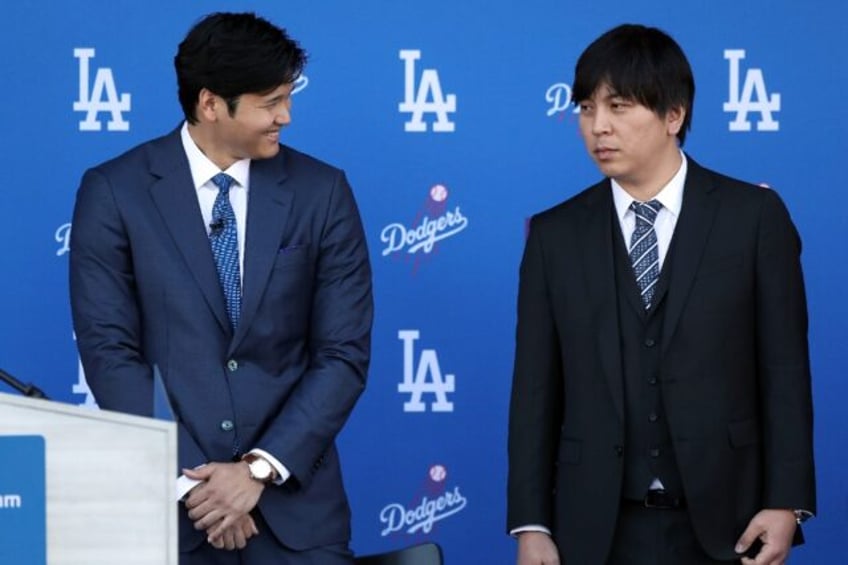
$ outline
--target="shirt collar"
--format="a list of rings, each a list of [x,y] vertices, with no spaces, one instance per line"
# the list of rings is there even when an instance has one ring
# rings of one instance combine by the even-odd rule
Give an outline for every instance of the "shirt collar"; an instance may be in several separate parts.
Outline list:
[[[188,131],[188,123],[184,122],[180,132],[182,144],[188,160],[191,174],[196,191],[211,181],[212,177],[222,172],[219,167],[210,160],[200,149],[194,141]],[[242,159],[234,163],[224,172],[233,178],[239,187],[248,187],[250,159]]]
[[[668,183],[662,188],[654,198],[660,202],[666,210],[672,213],[675,217],[679,217],[682,206],[684,187],[688,167],[686,155],[681,150],[681,164],[678,170]],[[621,222],[630,208],[631,203],[636,200],[628,193],[613,179],[611,179],[612,193],[617,215]]]

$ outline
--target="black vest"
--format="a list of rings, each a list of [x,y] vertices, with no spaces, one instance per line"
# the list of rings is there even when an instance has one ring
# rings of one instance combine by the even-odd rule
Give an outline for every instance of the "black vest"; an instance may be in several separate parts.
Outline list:
[[[683,494],[681,481],[673,450],[663,402],[660,381],[661,346],[664,314],[673,248],[668,249],[650,310],[644,308],[618,222],[616,217],[613,222],[613,231],[616,285],[617,289],[620,339],[624,385],[625,415],[625,437],[623,497],[630,499],[641,499],[647,492],[654,478],[659,478],[667,492],[677,495]]]

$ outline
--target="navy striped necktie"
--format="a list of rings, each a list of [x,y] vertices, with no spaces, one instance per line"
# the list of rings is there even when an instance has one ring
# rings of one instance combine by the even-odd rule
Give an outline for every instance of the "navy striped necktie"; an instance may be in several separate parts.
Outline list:
[[[646,310],[650,308],[660,270],[657,237],[654,228],[654,223],[662,204],[656,200],[652,200],[646,203],[632,202],[630,207],[634,211],[636,218],[636,226],[632,236],[629,248],[629,255],[638,287]]]

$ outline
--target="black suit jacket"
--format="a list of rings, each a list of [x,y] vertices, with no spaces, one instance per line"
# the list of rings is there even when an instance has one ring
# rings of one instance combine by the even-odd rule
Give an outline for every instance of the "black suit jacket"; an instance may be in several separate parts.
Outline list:
[[[78,346],[89,384],[101,408],[150,416],[153,402],[152,365],[158,365],[179,423],[179,468],[190,468],[211,461],[230,461],[237,447],[241,454],[257,447],[274,455],[293,473],[287,484],[265,488],[257,506],[273,532],[288,547],[302,549],[345,542],[350,536],[349,511],[334,441],[364,387],[369,359],[372,315],[371,273],[364,234],[351,190],[342,171],[285,146],[273,158],[251,162],[245,249],[241,322],[234,334],[230,328],[225,301],[178,129],[86,172],[77,196],[72,232],[70,274],[72,307]],[[194,530],[184,507],[180,505],[182,551],[204,542],[205,533]]]
[[[660,385],[676,458],[696,535],[706,552],[718,559],[733,559],[735,542],[753,515],[762,508],[815,509],[811,398],[805,293],[800,262],[800,239],[781,200],[774,191],[743,183],[702,168],[689,158],[681,213],[674,232],[661,351]],[[622,233],[614,219],[610,181],[605,180],[533,219],[521,267],[516,350],[509,433],[508,529],[535,523],[550,528],[565,563],[603,563],[608,555],[620,503],[625,441],[623,386],[612,240]]]

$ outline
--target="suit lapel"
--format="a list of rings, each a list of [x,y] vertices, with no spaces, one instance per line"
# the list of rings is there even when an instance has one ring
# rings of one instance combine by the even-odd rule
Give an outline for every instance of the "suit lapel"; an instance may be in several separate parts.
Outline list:
[[[286,174],[284,153],[282,149],[280,154],[275,158],[251,162],[250,180],[246,228],[242,307],[240,323],[230,348],[231,352],[243,338],[251,324],[256,313],[282,242],[286,220],[291,209],[293,194],[285,185]]]
[[[711,230],[718,204],[718,198],[713,189],[712,182],[707,171],[688,157],[688,169],[680,217],[675,228],[672,247],[674,255],[670,265],[671,269],[663,331],[662,352],[668,347],[686,302]]]
[[[224,297],[220,285],[208,237],[204,228],[197,198],[187,159],[182,146],[179,128],[162,140],[162,143],[151,147],[151,173],[159,179],[150,188],[151,196],[176,246],[182,255],[210,307],[223,330],[230,331],[230,327]]]
[[[579,246],[583,253],[582,264],[591,298],[589,302],[596,311],[598,327],[597,337],[600,360],[607,383],[611,392],[615,408],[622,422],[624,418],[623,385],[621,354],[619,344],[619,334],[618,305],[613,247],[612,200],[610,182],[607,180],[595,186],[587,196],[586,209],[579,232],[583,240]]]

